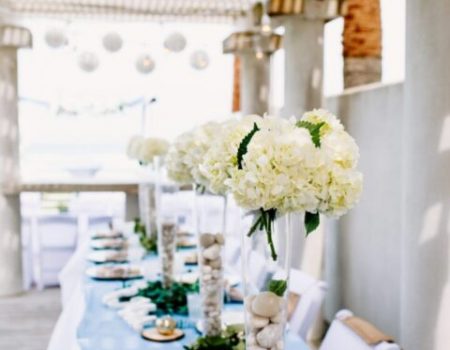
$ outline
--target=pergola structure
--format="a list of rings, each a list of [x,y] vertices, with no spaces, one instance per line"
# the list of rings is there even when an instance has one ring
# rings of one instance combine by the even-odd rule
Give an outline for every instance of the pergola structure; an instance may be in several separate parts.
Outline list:
[[[0,0],[0,10],[6,15],[16,15],[29,17],[37,17],[56,18],[69,20],[82,18],[87,19],[136,20],[147,20],[164,21],[171,20],[225,22],[234,22],[247,16],[253,2],[252,0]]]

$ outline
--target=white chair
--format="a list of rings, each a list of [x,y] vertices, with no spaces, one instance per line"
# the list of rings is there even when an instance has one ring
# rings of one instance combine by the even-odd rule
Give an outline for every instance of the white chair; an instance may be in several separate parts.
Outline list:
[[[295,333],[300,336],[303,340],[307,341],[308,333],[319,316],[323,301],[326,293],[327,287],[325,282],[318,280],[299,270],[291,269],[290,274],[291,275],[290,280],[289,291],[299,296],[299,300],[291,316],[289,323],[290,331]]]
[[[76,248],[79,231],[79,225],[77,217],[66,215],[48,215],[37,218],[36,238],[34,241],[34,260],[38,263],[36,264],[37,269],[36,273],[38,289],[42,289],[46,286],[58,285],[58,274],[72,255]]]
[[[342,322],[345,318],[353,316],[352,312],[345,310],[341,310],[336,315],[332,323],[320,348],[320,350],[343,350],[341,349],[350,350],[400,350],[400,346],[394,343],[382,342],[376,345],[369,345],[358,335],[350,328]]]

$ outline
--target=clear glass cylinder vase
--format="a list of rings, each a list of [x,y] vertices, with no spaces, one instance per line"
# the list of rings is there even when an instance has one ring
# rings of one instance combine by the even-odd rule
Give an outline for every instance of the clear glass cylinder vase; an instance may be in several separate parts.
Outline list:
[[[289,277],[291,262],[291,251],[290,247],[292,239],[291,215],[287,214],[280,217],[274,218],[269,224],[271,230],[255,230],[252,234],[248,234],[255,223],[255,217],[251,215],[244,216],[244,223],[245,231],[242,235],[242,276],[244,291],[245,319],[246,349],[284,350],[284,339],[286,330]]]
[[[146,169],[147,181],[139,184],[138,188],[139,210],[140,218],[145,227],[147,237],[154,239],[157,237],[157,230],[158,202],[157,197],[161,192],[161,186],[162,158],[158,156],[154,156],[152,163],[148,164]]]
[[[211,234],[213,233],[202,233],[199,237],[200,246],[199,251],[200,275],[200,291],[202,303],[202,318],[203,334],[207,336],[216,336],[221,334],[222,328],[222,320],[221,318],[223,306],[224,293],[223,256],[223,247],[225,243],[224,235],[221,233]]]
[[[221,334],[222,330],[222,321],[221,317],[222,313],[224,296],[224,262],[223,264],[227,214],[227,200],[226,196],[216,195],[206,192],[196,187],[195,189],[195,215],[196,233],[199,241],[198,250],[198,257],[200,273],[200,291],[202,302],[202,324],[204,336],[216,336]]]
[[[177,231],[175,222],[169,218],[161,218],[158,227],[158,256],[160,261],[161,271],[161,280],[164,288],[169,288],[172,284],[174,280],[175,261],[176,241],[176,233]]]

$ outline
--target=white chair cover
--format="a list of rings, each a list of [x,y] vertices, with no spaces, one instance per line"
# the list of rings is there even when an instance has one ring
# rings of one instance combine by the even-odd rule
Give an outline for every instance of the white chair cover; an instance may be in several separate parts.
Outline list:
[[[299,301],[293,313],[289,323],[290,330],[300,336],[303,340],[307,341],[307,336],[309,331],[318,317],[320,312],[327,288],[326,283],[315,279],[307,274],[299,270],[291,269],[290,275],[291,273],[289,291],[300,296]]]
[[[349,310],[342,310],[337,313],[335,318],[331,325],[319,350],[395,350],[400,350],[399,344],[383,342],[375,346],[368,345],[368,344],[340,320],[342,320],[353,315]]]
[[[35,254],[36,260],[38,267],[37,280],[38,288],[42,289],[46,285],[54,285],[58,284],[58,274],[70,258],[76,248],[79,231],[78,217],[62,215],[47,215],[37,218],[37,236]]]

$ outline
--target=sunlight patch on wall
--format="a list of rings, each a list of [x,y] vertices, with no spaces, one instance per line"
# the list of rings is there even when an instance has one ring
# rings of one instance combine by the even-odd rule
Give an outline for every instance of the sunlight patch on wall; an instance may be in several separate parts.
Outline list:
[[[442,203],[437,203],[431,207],[426,211],[421,234],[420,233],[419,244],[421,245],[431,240],[436,237],[439,233],[439,227],[441,220],[443,207]]]
[[[446,116],[443,123],[442,130],[440,138],[438,151],[440,152],[449,151],[450,149],[450,116]]]

